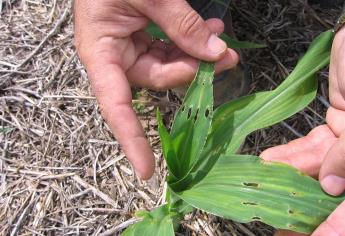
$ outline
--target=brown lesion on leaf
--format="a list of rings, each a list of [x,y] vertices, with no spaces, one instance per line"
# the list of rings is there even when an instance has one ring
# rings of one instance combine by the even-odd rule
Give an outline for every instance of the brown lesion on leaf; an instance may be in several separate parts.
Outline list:
[[[198,110],[197,108],[196,113],[194,117],[194,123],[195,123],[198,117],[199,113],[199,108]]]
[[[187,119],[190,119],[192,114],[192,108],[189,108],[188,110]]]
[[[295,225],[291,224],[287,224],[287,226],[289,229],[293,229],[296,228]]]
[[[258,204],[254,202],[242,202],[243,205],[248,205],[257,206]]]
[[[208,107],[205,112],[205,117],[208,118],[210,113],[210,111]]]
[[[247,187],[249,187],[258,188],[259,186],[259,184],[254,182],[243,182],[243,185]]]

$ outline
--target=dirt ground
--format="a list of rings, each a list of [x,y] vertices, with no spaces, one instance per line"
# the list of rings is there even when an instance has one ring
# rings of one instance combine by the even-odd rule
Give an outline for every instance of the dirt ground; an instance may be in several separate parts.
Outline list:
[[[135,175],[119,146],[101,117],[95,99],[91,93],[86,73],[77,56],[73,44],[73,29],[70,0],[0,0],[1,11],[0,27],[0,235],[117,235],[127,226],[135,221],[134,212],[140,209],[151,209],[162,204],[164,200],[164,179],[166,175],[166,167],[162,159],[156,121],[154,115],[154,107],[158,105],[165,107],[166,116],[171,118],[178,105],[171,92],[163,93],[141,90],[135,99],[137,109],[154,151],[157,162],[156,175],[148,182],[140,181]],[[244,51],[244,61],[249,68],[252,79],[251,92],[272,89],[285,78],[305,51],[311,39],[321,32],[332,27],[341,11],[341,6],[329,9],[315,5],[309,5],[303,0],[270,0],[266,1],[252,0],[234,0],[231,6],[235,31],[239,39],[266,43],[269,48]],[[325,122],[324,117],[328,104],[327,100],[328,74],[326,70],[319,75],[319,91],[317,99],[308,108],[279,125],[254,133],[248,137],[242,151],[244,153],[258,154],[267,147],[283,143],[305,134],[312,128]],[[198,211],[185,218],[178,235],[271,235],[275,230],[260,223],[241,224],[218,218]]]

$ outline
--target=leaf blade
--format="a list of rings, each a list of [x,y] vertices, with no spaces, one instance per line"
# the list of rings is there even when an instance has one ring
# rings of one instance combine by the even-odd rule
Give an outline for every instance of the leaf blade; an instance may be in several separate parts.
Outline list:
[[[124,236],[147,236],[158,235],[175,236],[174,232],[173,221],[170,215],[168,206],[164,205],[150,212],[144,213],[143,220],[127,228],[121,235]]]
[[[279,163],[263,163],[260,158],[252,156],[242,156],[234,155],[230,156],[222,155],[212,169],[203,180],[190,189],[177,194],[186,202],[195,207],[219,216],[236,221],[245,223],[258,220],[278,228],[292,230],[304,233],[310,233],[321,223],[325,220],[330,213],[345,199],[345,196],[339,197],[332,197],[324,193],[317,181],[308,176],[304,175],[291,167],[287,165]]]
[[[179,177],[183,177],[185,175],[201,152],[206,140],[207,135],[210,127],[213,113],[213,78],[215,70],[214,63],[201,62],[196,76],[189,88],[182,104],[176,115],[171,131],[171,136],[176,154],[179,161],[179,166],[181,169]]]
[[[316,73],[329,63],[332,40],[334,35],[331,31],[327,31],[314,40],[305,56],[299,62],[294,70],[282,84],[272,91],[259,93],[237,99],[221,106],[215,111],[212,123],[210,135],[208,137],[201,156],[184,179],[171,183],[171,188],[178,192],[196,183],[203,178],[216,162],[218,157],[222,154],[232,154],[236,152],[247,135],[254,131],[277,123],[287,118],[301,110],[311,102],[316,96],[317,84],[315,78]]]
[[[160,112],[157,108],[156,114],[158,125],[158,130],[161,142],[163,153],[163,155],[166,161],[169,171],[170,177],[177,180],[177,176],[180,176],[180,168],[179,161],[176,154],[173,143],[173,141],[166,128],[163,123],[162,117]]]

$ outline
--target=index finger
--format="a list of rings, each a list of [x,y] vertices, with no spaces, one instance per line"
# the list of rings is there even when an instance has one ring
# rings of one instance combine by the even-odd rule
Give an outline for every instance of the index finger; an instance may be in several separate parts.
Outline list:
[[[149,143],[145,136],[143,129],[132,107],[132,99],[131,90],[125,75],[121,67],[115,63],[105,60],[104,57],[98,57],[94,61],[89,63],[88,71],[90,76],[92,89],[98,101],[103,118],[105,119],[111,130],[122,147],[127,157],[133,166],[140,178],[145,179],[149,179],[153,173],[155,164],[154,161],[154,157]]]

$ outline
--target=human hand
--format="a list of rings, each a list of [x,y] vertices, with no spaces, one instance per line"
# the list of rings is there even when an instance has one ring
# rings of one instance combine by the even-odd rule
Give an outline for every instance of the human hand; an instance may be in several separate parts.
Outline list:
[[[75,14],[75,38],[77,51],[88,72],[92,89],[98,101],[103,118],[104,118],[140,177],[144,179],[150,178],[154,170],[154,157],[141,125],[132,107],[132,98],[130,85],[162,90],[183,85],[191,81],[198,67],[198,59],[210,61],[216,61],[216,73],[236,65],[239,59],[235,51],[228,49],[225,43],[215,35],[222,33],[224,26],[222,21],[215,19],[211,19],[205,22],[188,4],[185,0],[177,0],[173,1],[165,0],[76,0],[74,8]],[[160,41],[152,42],[151,38],[143,31],[151,19],[158,24],[167,34],[174,43],[168,45]]]
[[[331,195],[337,196],[343,193],[345,189],[345,29],[341,29],[337,34],[333,43],[330,70],[330,79],[329,84],[331,106],[328,110],[326,120],[328,125],[323,125],[315,128],[305,137],[292,141],[287,144],[271,148],[262,153],[261,157],[268,161],[275,161],[287,163],[295,167],[305,173],[319,178],[321,185],[325,191]],[[313,232],[312,236],[345,236],[345,201],[337,207],[337,209]],[[298,236],[303,234],[294,233],[289,231],[278,231],[275,236]]]

